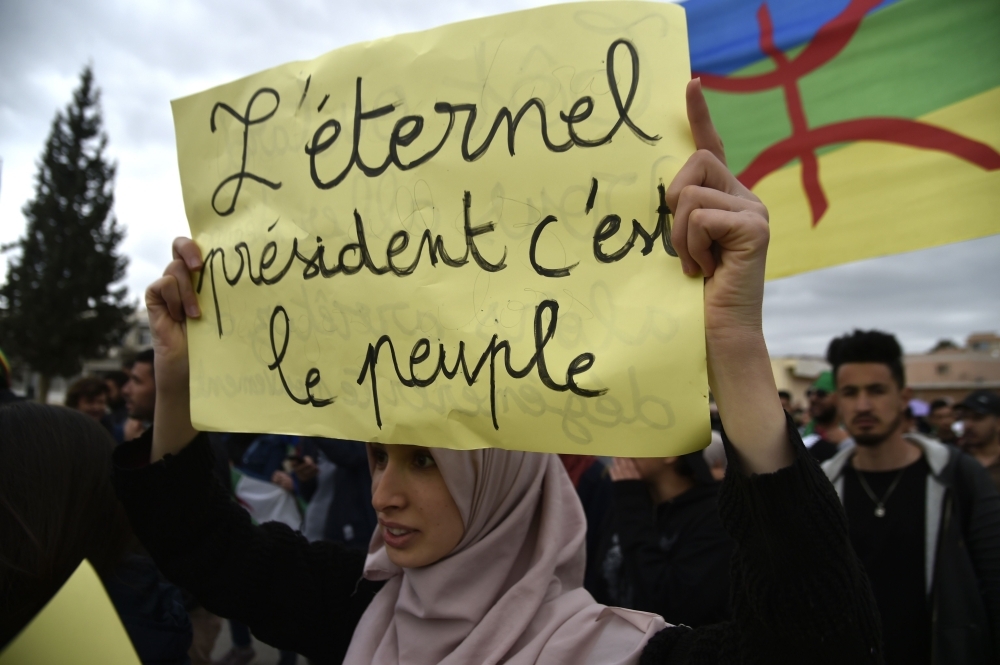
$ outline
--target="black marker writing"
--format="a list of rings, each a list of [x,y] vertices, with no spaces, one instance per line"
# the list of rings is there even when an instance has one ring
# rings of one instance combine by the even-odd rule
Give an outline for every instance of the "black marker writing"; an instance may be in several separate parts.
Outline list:
[[[288,385],[281,366],[287,350],[290,333],[290,325],[289,318],[284,308],[279,305],[274,308],[270,320],[269,331],[271,348],[274,358],[274,362],[267,366],[269,370],[277,370],[283,387],[288,397],[300,405],[310,404],[314,407],[322,407],[333,403],[336,398],[316,399],[312,394],[312,388],[316,387],[321,381],[320,371],[314,367],[308,370],[305,381],[306,397],[302,398],[297,397],[291,390]],[[284,320],[284,331],[280,353],[277,349],[275,338],[275,323],[280,313]]]
[[[615,214],[606,215],[600,222],[596,228],[593,237],[593,250],[595,258],[602,263],[614,263],[625,257],[631,250],[639,238],[643,239],[642,255],[647,256],[652,252],[657,236],[661,239],[665,253],[676,258],[677,254],[670,239],[671,231],[671,212],[665,201],[665,186],[661,183],[658,187],[660,203],[657,209],[658,215],[657,223],[652,233],[648,233],[642,225],[636,220],[632,220],[633,231],[626,243],[619,249],[609,254],[604,251],[603,243],[617,234],[621,227],[621,217]]]
[[[269,88],[261,88],[253,94],[247,104],[246,111],[242,116],[231,107],[221,102],[216,103],[213,107],[210,118],[210,126],[212,133],[217,131],[216,112],[221,108],[232,116],[244,126],[243,141],[240,171],[225,178],[217,187],[212,196],[212,208],[220,216],[228,216],[234,211],[244,179],[248,178],[274,190],[280,189],[282,183],[270,181],[246,170],[249,129],[251,125],[262,123],[274,116],[280,104],[280,96],[276,90]],[[274,100],[274,108],[268,113],[257,118],[251,118],[251,111],[259,96],[266,94],[272,96]],[[231,200],[228,207],[224,210],[219,209],[216,200],[221,190],[232,180],[236,180],[236,186]]]
[[[379,401],[376,368],[382,347],[388,345],[396,377],[406,388],[430,386],[442,373],[447,380],[455,379],[460,369],[467,385],[473,385],[489,362],[490,399],[492,420],[495,429],[499,429],[496,411],[496,356],[502,352],[505,372],[512,378],[521,379],[535,369],[544,386],[556,392],[569,392],[582,397],[596,397],[605,393],[607,389],[595,390],[581,388],[576,381],[576,376],[592,368],[596,359],[593,353],[583,353],[575,357],[567,366],[565,383],[559,383],[552,378],[545,360],[544,349],[555,334],[558,322],[558,302],[546,299],[536,307],[534,319],[534,354],[523,368],[515,369],[511,364],[511,349],[509,341],[500,341],[495,333],[471,372],[465,356],[465,341],[460,341],[456,360],[449,369],[447,364],[446,351],[443,344],[439,344],[438,360],[432,372],[425,378],[416,377],[417,366],[429,359],[431,351],[431,342],[425,338],[419,339],[411,350],[408,360],[408,377],[401,371],[391,336],[382,335],[375,344],[370,344],[357,382],[360,386],[370,377],[376,423],[381,429],[382,423]],[[547,313],[549,317],[547,325],[542,322]]]
[[[311,81],[311,74],[307,78],[298,106],[300,109],[307,97],[308,92]]]
[[[638,87],[640,65],[638,53],[633,45],[625,39],[618,39],[609,46],[606,59],[606,75],[618,116],[614,125],[603,137],[592,139],[581,138],[574,126],[589,119],[595,107],[594,99],[586,95],[575,102],[568,113],[559,112],[559,117],[567,125],[568,139],[561,143],[554,142],[549,135],[546,107],[540,98],[531,98],[514,114],[506,106],[499,110],[485,138],[478,148],[472,149],[469,144],[478,114],[477,104],[440,102],[434,104],[434,113],[449,115],[448,125],[438,143],[428,151],[409,162],[402,162],[397,148],[411,145],[424,130],[424,118],[418,115],[404,116],[397,121],[391,134],[387,154],[382,163],[374,166],[366,164],[359,151],[363,122],[393,113],[396,105],[386,105],[367,111],[363,110],[363,79],[359,76],[356,81],[352,152],[347,164],[332,178],[324,179],[317,161],[340,137],[343,125],[336,119],[327,120],[318,127],[304,149],[310,160],[310,177],[317,188],[327,190],[338,186],[355,167],[368,177],[378,177],[391,165],[406,171],[427,162],[442,149],[454,127],[457,113],[468,113],[461,143],[461,153],[464,160],[470,162],[477,160],[487,152],[502,124],[507,124],[507,150],[512,157],[515,153],[515,139],[518,126],[526,114],[533,109],[539,113],[541,139],[548,151],[559,153],[574,147],[591,148],[608,144],[623,125],[628,127],[637,138],[653,145],[661,136],[646,134],[628,115]],[[632,66],[629,89],[623,102],[614,71],[615,52],[622,46],[628,51]]]
[[[354,218],[357,241],[345,243],[339,250],[336,263],[328,265],[325,258],[327,249],[321,238],[317,236],[317,247],[309,257],[300,251],[298,238],[293,238],[288,257],[276,266],[279,250],[277,241],[266,242],[255,265],[250,248],[245,241],[238,242],[233,249],[239,260],[239,265],[231,275],[226,262],[227,252],[221,247],[212,248],[207,254],[195,289],[201,294],[207,272],[211,287],[219,337],[222,338],[222,317],[218,299],[215,268],[217,260],[221,262],[223,279],[231,286],[238,284],[245,272],[253,284],[268,286],[281,282],[297,261],[303,265],[302,278],[308,280],[318,277],[329,278],[339,274],[354,275],[366,269],[374,275],[392,274],[403,277],[413,274],[426,252],[433,267],[440,261],[449,267],[457,268],[467,264],[471,258],[478,267],[487,272],[497,272],[506,268],[507,247],[498,262],[492,263],[483,256],[476,243],[476,237],[495,231],[495,222],[473,226],[471,220],[472,193],[465,191],[463,197],[465,252],[460,256],[453,258],[446,249],[441,235],[433,236],[428,228],[421,234],[416,254],[409,264],[401,264],[398,258],[410,245],[410,234],[405,230],[395,231],[386,245],[384,266],[376,263],[369,245],[362,216],[355,209]]]
[[[551,223],[558,221],[554,215],[549,215],[542,220],[536,227],[532,234],[529,251],[529,259],[532,266],[536,273],[545,277],[566,277],[570,275],[570,270],[578,265],[578,263],[562,268],[546,268],[541,266],[538,262],[536,256],[536,247],[541,234],[545,227]]]
[[[596,199],[598,188],[598,182],[596,178],[592,178],[592,183],[590,193],[589,193],[585,209],[585,214],[589,214],[589,212],[593,209]]]

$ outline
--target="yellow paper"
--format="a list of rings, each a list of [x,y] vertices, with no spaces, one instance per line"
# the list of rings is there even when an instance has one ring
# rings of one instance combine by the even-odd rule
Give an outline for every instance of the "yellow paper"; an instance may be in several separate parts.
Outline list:
[[[203,318],[189,323],[192,419],[199,429],[286,433],[468,449],[490,446],[548,452],[651,456],[699,450],[709,439],[701,279],[685,278],[668,242],[670,218],[658,188],[667,185],[693,150],[684,108],[684,88],[690,76],[685,18],[680,5],[637,2],[560,4],[342,48],[309,62],[291,63],[173,102],[181,178],[190,230],[208,262],[198,286]]]
[[[0,665],[139,665],[139,660],[109,597],[96,573],[88,561],[84,560],[59,591],[0,655]]]

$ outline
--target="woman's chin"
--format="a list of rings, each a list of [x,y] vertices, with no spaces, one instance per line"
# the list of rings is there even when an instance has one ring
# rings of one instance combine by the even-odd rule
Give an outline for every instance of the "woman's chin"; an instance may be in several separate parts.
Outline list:
[[[389,559],[393,564],[401,568],[420,568],[431,565],[444,558],[431,552],[427,552],[424,548],[410,546],[404,549],[395,548],[387,545],[385,549]]]

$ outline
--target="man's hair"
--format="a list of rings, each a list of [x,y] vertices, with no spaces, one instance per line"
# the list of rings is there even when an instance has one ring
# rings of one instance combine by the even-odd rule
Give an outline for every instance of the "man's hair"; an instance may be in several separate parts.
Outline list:
[[[942,398],[934,399],[930,404],[929,409],[929,413],[932,413],[937,410],[943,408],[951,406],[951,402],[947,400]]]
[[[852,333],[833,339],[827,350],[826,359],[831,364],[835,381],[840,366],[849,363],[876,363],[888,366],[895,381],[901,389],[905,386],[905,373],[902,361],[902,349],[894,335],[875,330],[866,331],[856,330]]]
[[[137,353],[134,358],[132,364],[132,368],[137,363],[145,363],[149,364],[151,373],[155,375],[154,352],[153,348],[148,348]]]
[[[133,360],[133,363],[145,363],[154,364],[154,352],[152,348],[148,348],[141,351],[136,354]]]
[[[65,406],[72,408],[76,408],[79,404],[82,398],[93,399],[99,396],[108,394],[108,388],[104,381],[96,377],[91,376],[81,378],[76,381],[68,388],[65,400]]]
[[[120,389],[128,382],[129,376],[124,371],[118,370],[111,370],[113,371],[106,372],[103,377],[105,381],[113,381],[118,387]]]

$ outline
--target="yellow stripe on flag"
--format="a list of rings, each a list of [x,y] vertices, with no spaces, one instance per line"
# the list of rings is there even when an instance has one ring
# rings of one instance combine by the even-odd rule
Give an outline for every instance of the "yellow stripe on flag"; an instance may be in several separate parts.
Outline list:
[[[808,202],[801,184],[801,167],[788,167],[764,178],[753,190],[769,208],[772,234],[767,267],[768,280],[853,261],[916,250],[1000,233],[1000,170],[987,171],[951,154],[884,143],[868,142],[849,145],[819,158],[819,178],[831,206],[816,227],[811,226]],[[924,116],[920,120],[952,131],[1000,150],[1000,86]]]

